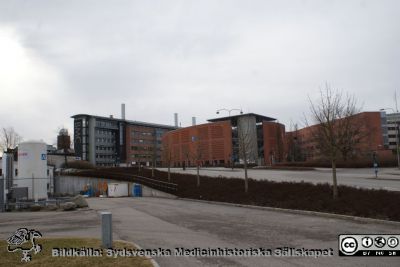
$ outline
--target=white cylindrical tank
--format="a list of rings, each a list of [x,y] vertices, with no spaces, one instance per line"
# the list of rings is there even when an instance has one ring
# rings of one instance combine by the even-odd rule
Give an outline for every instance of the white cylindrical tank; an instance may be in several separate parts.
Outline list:
[[[42,142],[33,141],[29,141],[20,143],[18,147],[18,178],[15,180],[18,187],[28,187],[28,198],[36,200],[41,199],[47,199],[47,188],[48,184],[47,171],[47,148],[46,144]]]

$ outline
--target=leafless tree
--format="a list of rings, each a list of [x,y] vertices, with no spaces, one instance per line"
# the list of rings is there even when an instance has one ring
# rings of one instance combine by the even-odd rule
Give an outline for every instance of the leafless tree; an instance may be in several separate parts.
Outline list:
[[[191,154],[189,147],[189,145],[187,144],[183,144],[182,147],[182,153],[184,157],[183,166],[182,165],[183,170],[186,170],[186,167],[189,167],[189,161]]]
[[[155,170],[157,159],[157,141],[156,132],[154,129],[154,140],[152,148],[152,177],[156,176],[155,175]]]
[[[239,124],[238,125],[237,130],[237,134],[239,146],[239,155],[243,162],[243,164],[245,175],[245,193],[248,193],[248,164],[254,149],[252,140],[253,138],[251,135],[251,125],[249,121],[248,120],[244,122]]]
[[[197,187],[201,186],[200,185],[200,166],[201,162],[203,159],[203,150],[201,141],[199,137],[194,137],[194,140],[192,140],[194,143],[194,150],[192,153],[192,158],[196,165],[197,175]]]
[[[287,160],[290,161],[302,161],[305,159],[304,158],[300,143],[301,143],[301,138],[299,134],[298,124],[294,124],[292,129],[292,125],[289,127],[291,127],[290,132],[288,135],[288,155]]]
[[[360,110],[354,97],[349,95],[343,96],[342,92],[331,88],[327,83],[325,88],[320,90],[320,99],[316,102],[314,102],[309,99],[312,119],[316,125],[311,128],[314,141],[320,153],[329,158],[332,168],[333,190],[333,197],[335,200],[338,196],[336,166],[337,161],[341,154],[347,155],[351,151],[360,140],[360,130],[354,120],[354,115],[360,112]]]
[[[164,165],[166,164],[168,169],[168,182],[171,182],[171,174],[170,170],[172,161],[172,148],[169,139],[164,139],[162,142],[162,157]]]
[[[5,128],[4,127],[1,129],[0,136],[0,150],[3,152],[8,150],[9,149],[13,149],[22,141],[22,137],[11,127]]]
[[[283,142],[284,136],[283,138],[284,132],[280,127],[280,125],[277,121],[275,129],[276,140],[277,146],[276,144],[277,154],[277,162],[282,162],[284,157],[284,140]]]

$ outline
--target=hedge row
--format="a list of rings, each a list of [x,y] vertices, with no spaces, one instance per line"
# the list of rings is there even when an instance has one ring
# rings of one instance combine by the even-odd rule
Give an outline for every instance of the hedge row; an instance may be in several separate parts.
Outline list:
[[[328,184],[319,184],[287,182],[277,182],[265,180],[249,180],[249,191],[246,195],[244,191],[244,179],[236,178],[227,178],[221,177],[217,178],[201,176],[201,182],[200,187],[196,187],[196,175],[171,173],[172,182],[178,184],[177,196],[185,198],[199,199],[215,201],[262,206],[323,212],[389,220],[400,221],[400,192],[382,190],[362,189],[345,186],[338,186],[339,195],[338,199],[333,200],[332,195],[332,187]],[[142,169],[140,173],[134,168],[115,168],[111,169],[102,169],[94,171],[83,172],[79,175],[113,178],[110,173],[114,172],[119,178],[124,172],[129,181],[129,174],[139,174],[147,177],[151,177],[151,170],[147,169]],[[159,171],[155,170],[155,179],[167,181],[167,172]]]

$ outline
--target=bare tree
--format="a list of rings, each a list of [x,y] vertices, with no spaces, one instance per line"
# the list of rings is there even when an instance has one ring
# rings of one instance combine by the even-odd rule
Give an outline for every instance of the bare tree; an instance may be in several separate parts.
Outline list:
[[[323,155],[329,158],[332,168],[333,190],[333,197],[335,200],[338,196],[336,166],[337,161],[342,152],[346,154],[353,149],[360,139],[360,129],[356,129],[357,126],[354,122],[354,115],[361,110],[357,107],[357,103],[354,97],[348,95],[344,96],[340,91],[332,89],[327,83],[324,89],[320,89],[320,97],[319,101],[314,103],[309,99],[312,118],[313,121],[316,125],[311,128],[313,137],[319,151]]]
[[[282,162],[284,157],[284,141],[283,143],[284,136],[283,138],[284,132],[280,127],[280,124],[277,122],[275,126],[276,143],[277,157],[277,162]]]
[[[305,159],[304,158],[300,143],[301,143],[301,138],[299,134],[298,124],[294,124],[292,130],[292,126],[291,124],[291,129],[289,134],[288,135],[288,153],[287,160],[290,161],[302,161]]]
[[[186,170],[186,167],[189,167],[189,160],[191,155],[190,151],[189,146],[188,144],[183,144],[182,147],[182,152],[184,159],[182,167],[183,170]]]
[[[155,170],[157,158],[157,137],[156,130],[154,130],[154,140],[152,148],[152,179],[155,175]]]
[[[255,143],[255,148],[254,146],[254,141],[257,142],[257,140],[254,140],[254,137],[251,130],[252,128],[252,123],[250,123],[249,119],[245,118],[240,118],[244,121],[238,123],[237,130],[237,134],[239,146],[239,156],[242,161],[243,161],[243,165],[245,174],[245,193],[248,193],[248,164],[250,160],[255,160],[252,157],[255,149],[257,150],[257,143]],[[255,123],[254,126],[255,128]]]
[[[193,137],[192,141],[194,142],[194,150],[192,153],[192,158],[196,165],[197,175],[197,187],[201,186],[200,185],[200,164],[203,159],[203,150],[201,141],[199,137]]]
[[[163,159],[166,164],[168,168],[168,182],[171,182],[171,176],[170,171],[172,159],[172,155],[171,148],[169,143],[163,142],[163,152],[162,150],[163,155]]]
[[[1,130],[0,135],[0,150],[3,152],[8,150],[9,149],[13,149],[22,141],[22,137],[17,133],[16,133],[12,127],[4,128],[4,126]]]

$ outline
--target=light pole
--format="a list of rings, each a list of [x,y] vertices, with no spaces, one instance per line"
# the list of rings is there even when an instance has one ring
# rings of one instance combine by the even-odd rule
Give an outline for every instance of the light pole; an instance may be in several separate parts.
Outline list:
[[[239,111],[241,115],[242,113],[243,115],[243,113],[242,109],[235,109],[237,108],[232,109],[228,109],[222,108],[223,109],[218,109],[216,112],[216,114],[219,114],[221,110],[222,111],[227,111],[229,115],[229,117],[231,116],[231,112],[234,111]],[[234,167],[234,154],[233,141],[232,144],[232,149],[230,158],[232,167],[232,171]]]
[[[219,114],[221,110],[222,111],[227,111],[230,117],[232,111],[240,111],[240,114],[243,114],[243,111],[240,109],[234,109],[236,108],[232,109],[228,109],[222,108],[223,109],[218,109],[216,112],[216,114]]]
[[[395,121],[396,127],[396,149],[397,159],[398,167],[400,170],[400,163],[399,146],[399,126],[397,121]],[[388,110],[392,110],[393,113],[398,113],[398,110],[397,112],[392,108],[384,108],[379,110],[383,111]]]

